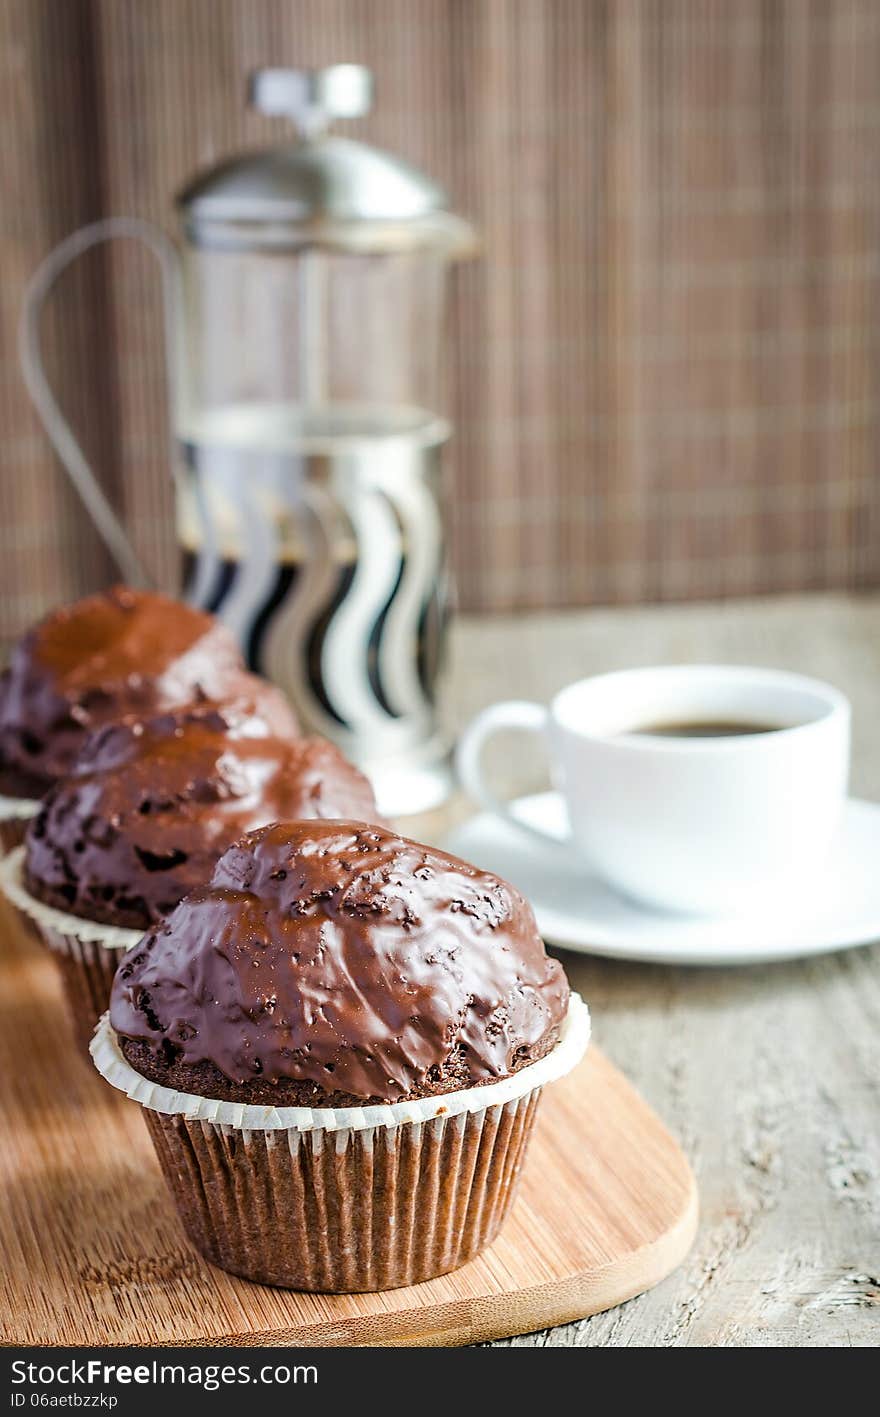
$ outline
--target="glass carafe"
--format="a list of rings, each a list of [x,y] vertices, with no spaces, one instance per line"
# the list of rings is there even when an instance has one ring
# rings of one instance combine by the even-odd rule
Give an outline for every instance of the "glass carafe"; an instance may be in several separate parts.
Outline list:
[[[353,65],[318,72],[261,71],[253,81],[253,99],[264,111],[285,113],[299,125],[298,142],[230,162],[196,180],[179,198],[184,240],[176,425],[184,468],[178,500],[178,526],[189,596],[219,614],[239,635],[252,666],[285,688],[308,726],[331,736],[372,775],[386,811],[419,810],[443,794],[445,749],[438,732],[435,701],[448,606],[440,480],[442,448],[451,430],[442,412],[441,359],[447,266],[471,244],[470,228],[446,211],[443,196],[433,183],[395,158],[325,131],[330,118],[366,111],[370,76]]]
[[[441,489],[443,448],[450,435],[442,391],[443,320],[449,263],[474,249],[472,227],[448,211],[444,194],[429,178],[390,154],[327,131],[332,120],[365,114],[371,103],[371,75],[358,65],[339,65],[319,71],[261,70],[251,78],[251,99],[262,112],[290,118],[296,133],[282,146],[235,156],[195,178],[177,198],[183,249],[165,288],[171,288],[169,362],[177,462],[177,523],[186,598],[217,613],[239,636],[251,666],[286,690],[307,728],[329,735],[370,774],[385,812],[421,811],[442,799],[448,787],[447,750],[438,726],[436,698],[448,609]],[[125,572],[134,561],[90,474],[64,454],[53,408],[40,407],[52,438]],[[42,294],[70,254],[110,235],[140,235],[169,261],[160,235],[130,222],[112,221],[77,234],[57,251]]]

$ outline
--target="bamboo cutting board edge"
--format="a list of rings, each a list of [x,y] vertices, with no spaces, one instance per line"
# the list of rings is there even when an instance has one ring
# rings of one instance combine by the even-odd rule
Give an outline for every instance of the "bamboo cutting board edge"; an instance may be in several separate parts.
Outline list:
[[[446,1303],[419,1310],[402,1311],[399,1315],[377,1315],[345,1322],[302,1326],[269,1334],[237,1333],[213,1341],[219,1346],[283,1346],[294,1343],[304,1346],[362,1346],[366,1347],[459,1346],[505,1338],[580,1320],[622,1304],[657,1285],[680,1265],[690,1250],[697,1231],[699,1207],[695,1183],[679,1222],[656,1241],[603,1268],[574,1275],[565,1280],[508,1293]],[[201,1346],[201,1338],[162,1346]]]
[[[18,1070],[28,1049],[28,1106],[9,1088],[2,1109],[8,1126],[0,1204],[0,1286],[10,1318],[4,1343],[148,1343],[153,1346],[455,1346],[523,1333],[599,1313],[653,1287],[683,1261],[697,1230],[697,1193],[693,1174],[679,1147],[647,1104],[595,1046],[574,1073],[545,1090],[514,1210],[493,1246],[460,1270],[418,1286],[374,1295],[310,1296],[253,1285],[209,1266],[189,1247],[162,1186],[137,1105],[110,1092],[86,1059],[74,1058],[51,959],[20,933],[11,953],[8,928],[0,966],[6,998],[16,1000],[8,1029],[0,1030],[0,1082],[9,1075],[11,1047]],[[107,1194],[120,1197],[116,1215],[106,1210]],[[16,1037],[15,1023],[28,1019],[31,1032]]]

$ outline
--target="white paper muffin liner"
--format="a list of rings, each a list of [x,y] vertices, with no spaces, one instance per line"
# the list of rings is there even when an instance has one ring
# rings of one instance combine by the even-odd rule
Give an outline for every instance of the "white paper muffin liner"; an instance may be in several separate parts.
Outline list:
[[[0,888],[26,931],[50,951],[58,967],[78,1044],[86,1051],[99,1019],[108,1006],[113,980],[120,961],[128,950],[140,943],[146,932],[87,920],[48,905],[32,896],[24,884],[25,846],[20,846],[0,861]]]
[[[0,793],[0,821],[15,818],[29,818],[35,816],[41,807],[41,800],[22,797],[13,797]]]
[[[62,937],[67,936],[85,943],[94,943],[110,949],[126,951],[141,941],[147,931],[109,925],[88,920],[60,910],[33,897],[24,884],[25,846],[19,846],[0,861],[0,889],[15,906],[36,923]]]
[[[149,1081],[127,1063],[106,1013],[102,1018],[89,1048],[98,1071],[110,1084],[150,1110],[245,1131],[352,1132],[417,1123],[487,1110],[514,1100],[568,1074],[583,1057],[590,1039],[590,1014],[579,994],[572,993],[558,1043],[546,1056],[498,1082],[400,1103],[341,1108],[275,1107],[216,1100],[172,1090]]]
[[[160,1165],[189,1239],[212,1264],[256,1282],[315,1292],[365,1292],[414,1284],[464,1265],[494,1240],[512,1206],[543,1086],[576,1066],[588,1044],[590,1027],[587,1007],[573,994],[559,1041],[549,1055],[499,1082],[410,1102],[358,1108],[275,1108],[215,1101],[151,1084],[127,1064],[105,1014],[90,1047],[95,1064],[106,1079],[140,1103]]]

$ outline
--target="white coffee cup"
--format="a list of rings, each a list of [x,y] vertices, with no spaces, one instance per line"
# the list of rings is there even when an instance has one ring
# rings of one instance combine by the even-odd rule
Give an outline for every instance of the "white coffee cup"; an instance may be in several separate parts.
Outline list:
[[[698,915],[749,912],[761,898],[814,884],[838,827],[847,791],[850,729],[850,704],[836,688],[808,677],[758,668],[684,665],[613,672],[575,683],[559,692],[549,708],[522,700],[497,704],[480,713],[462,735],[456,759],[462,784],[485,808],[534,838],[553,840],[517,819],[487,786],[480,766],[483,743],[500,729],[525,729],[542,738],[548,748],[554,782],[567,801],[572,846],[585,866],[625,893],[656,907]],[[637,731],[652,725],[710,722],[761,724],[776,730],[715,737],[663,736]]]

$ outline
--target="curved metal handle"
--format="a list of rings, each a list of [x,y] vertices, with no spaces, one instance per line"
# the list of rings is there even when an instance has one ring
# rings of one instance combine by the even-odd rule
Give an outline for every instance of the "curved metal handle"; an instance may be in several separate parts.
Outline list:
[[[500,729],[515,729],[528,732],[541,738],[546,743],[549,714],[547,707],[528,701],[508,701],[493,705],[482,711],[467,727],[461,737],[456,750],[456,768],[463,786],[487,811],[500,818],[533,841],[537,838],[544,844],[551,840],[558,845],[559,838],[519,819],[511,811],[509,805],[498,798],[488,786],[483,775],[481,757],[484,743]]]
[[[177,360],[173,333],[179,281],[176,251],[172,242],[158,228],[134,218],[107,218],[77,230],[55,247],[37,268],[26,287],[19,329],[19,357],[25,384],[50,441],[104,543],[126,582],[139,588],[152,582],[130,543],[122,525],[99,484],[53,394],[45,372],[41,354],[40,321],[44,303],[61,273],[78,257],[93,246],[118,237],[140,240],[155,255],[161,267],[166,338],[166,365],[171,401],[174,396],[173,375]]]

